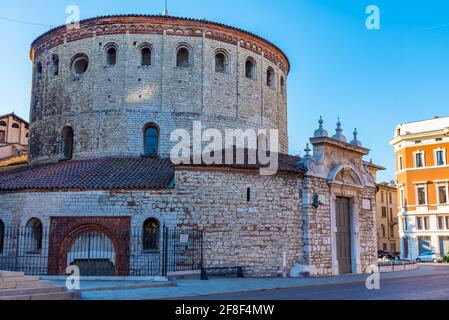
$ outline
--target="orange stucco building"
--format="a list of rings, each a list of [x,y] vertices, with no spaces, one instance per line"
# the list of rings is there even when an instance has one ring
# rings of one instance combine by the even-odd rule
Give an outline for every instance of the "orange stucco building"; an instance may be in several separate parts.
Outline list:
[[[401,242],[401,253],[403,258],[414,259],[421,253],[429,251],[439,253],[443,256],[448,255],[449,247],[449,197],[448,193],[449,175],[449,167],[447,155],[449,148],[449,117],[441,118],[437,117],[433,119],[408,123],[400,125],[396,128],[395,136],[391,143],[395,147],[396,163],[396,177],[397,175],[399,201],[398,206]]]

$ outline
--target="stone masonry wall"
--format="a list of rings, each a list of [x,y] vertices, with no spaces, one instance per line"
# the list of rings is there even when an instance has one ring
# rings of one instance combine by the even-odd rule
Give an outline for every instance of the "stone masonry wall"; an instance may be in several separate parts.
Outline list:
[[[363,210],[362,205],[362,201],[359,201],[359,228],[360,246],[361,252],[360,252],[362,268],[362,272],[366,272],[370,266],[377,263],[377,230],[375,197],[376,189],[374,188],[365,188],[361,194],[359,198],[370,199],[372,203],[372,210]]]
[[[119,33],[97,35],[55,45],[45,50],[39,50],[35,57],[31,109],[30,158],[32,163],[56,161],[61,151],[62,128],[70,125],[74,130],[74,159],[104,156],[140,156],[143,152],[143,128],[146,123],[154,122],[161,128],[160,155],[168,155],[171,149],[170,134],[174,129],[181,128],[191,131],[193,121],[202,121],[204,127],[221,129],[246,128],[279,129],[280,149],[284,154],[288,152],[286,96],[286,87],[281,94],[281,76],[286,84],[287,72],[262,54],[237,44],[210,38],[205,30],[202,36],[175,35],[164,32],[160,34]],[[71,62],[78,53],[86,54],[90,60],[87,72],[78,78],[73,76],[71,70]],[[192,64],[189,68],[176,68],[176,50],[181,43],[191,48]],[[217,49],[226,50],[230,59],[230,74],[215,72],[215,53]],[[117,46],[117,65],[106,66],[105,47],[112,43]],[[245,62],[251,56],[257,63],[257,80],[247,79],[245,75]],[[152,66],[141,66],[140,49],[144,44],[152,47]],[[267,67],[275,69],[275,88],[267,87]],[[59,59],[59,75],[53,75],[52,58],[56,54]],[[35,75],[38,63],[42,64],[42,74],[40,79]]]
[[[280,175],[272,177],[262,177],[255,173],[180,170],[176,172],[176,186],[174,190],[158,191],[94,191],[76,192],[72,191],[48,192],[21,192],[0,194],[0,217],[8,227],[19,223],[23,226],[33,217],[39,218],[45,227],[50,226],[50,217],[131,217],[131,231],[141,228],[145,220],[151,217],[157,218],[164,225],[171,227],[182,226],[193,227],[198,226],[205,231],[204,248],[205,265],[210,266],[219,266],[236,265],[248,267],[248,275],[269,276],[282,274],[283,252],[287,254],[287,272],[302,253],[302,222],[298,184],[298,177]],[[251,187],[251,202],[246,202],[247,187]]]
[[[205,262],[208,267],[234,265],[249,267],[249,274],[260,276],[277,276],[283,273],[283,253],[287,258],[287,272],[300,256],[303,244],[302,235],[302,215],[300,206],[301,196],[299,190],[297,177],[280,175],[269,177],[263,177],[256,174],[247,174],[227,172],[193,171],[179,177],[180,184],[178,188],[180,193],[189,193],[193,201],[188,213],[191,222],[205,229]],[[247,202],[247,188],[251,188],[251,200]]]
[[[322,275],[332,275],[332,253],[331,234],[332,230],[331,225],[331,215],[329,187],[326,180],[321,178],[306,176],[303,181],[302,186],[303,200],[302,205],[302,209],[304,216],[304,255],[302,263],[316,269],[317,274]],[[315,193],[320,194],[320,205],[316,210],[312,205],[312,200]]]

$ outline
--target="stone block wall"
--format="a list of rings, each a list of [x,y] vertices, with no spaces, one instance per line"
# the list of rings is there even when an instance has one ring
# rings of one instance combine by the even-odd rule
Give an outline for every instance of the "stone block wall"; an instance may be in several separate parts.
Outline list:
[[[306,176],[302,183],[302,209],[304,216],[304,254],[302,263],[316,269],[318,275],[332,275],[332,249],[331,236],[332,232],[331,223],[331,215],[329,187],[325,179],[310,176]],[[315,209],[312,205],[313,198],[316,192],[320,197],[320,206]]]
[[[269,177],[261,177],[256,173],[250,174],[244,173],[203,171],[186,171],[177,176],[178,190],[181,194],[189,194],[192,201],[186,213],[186,223],[198,225],[205,230],[205,264],[210,267],[234,265],[248,267],[249,275],[266,276],[277,276],[283,273],[283,254],[287,254],[287,272],[301,255],[303,245],[302,234],[302,213],[300,205],[301,197],[299,190],[297,177],[280,175]],[[250,187],[251,199],[247,202],[247,191]]]
[[[281,77],[286,84],[288,69],[283,54],[265,40],[253,45],[254,36],[229,28],[221,31],[232,37],[232,41],[215,37],[209,31],[216,27],[202,25],[198,33],[172,33],[169,25],[164,25],[164,30],[146,33],[130,32],[101,33],[102,22],[91,22],[90,26],[97,30],[82,28],[86,35],[75,40],[68,34],[56,29],[39,41],[39,46],[35,50],[33,65],[34,70],[31,109],[30,141],[31,147],[30,158],[32,163],[56,161],[61,151],[61,134],[64,126],[71,126],[74,131],[74,159],[104,156],[142,155],[143,151],[143,126],[152,121],[161,128],[160,155],[169,155],[172,145],[169,138],[174,129],[181,128],[192,131],[192,121],[202,121],[205,127],[220,129],[279,129],[280,152],[288,153],[286,89],[281,93]],[[83,53],[90,59],[87,72],[77,78],[72,74],[71,63],[76,55]],[[227,52],[230,64],[229,73],[215,72],[215,53],[218,49]],[[181,44],[190,48],[191,64],[188,68],[176,67],[176,51]],[[257,73],[255,81],[245,77],[245,64],[248,57],[255,59]],[[143,45],[152,48],[152,66],[141,66],[140,51]],[[110,43],[117,47],[117,64],[109,67],[106,62],[106,49]],[[267,67],[275,69],[275,88],[267,86]],[[52,60],[55,55],[59,58],[59,72],[55,76]],[[42,73],[38,78],[36,71],[38,64],[42,65]],[[61,36],[56,42],[51,37]],[[124,26],[130,28],[127,21]]]
[[[366,272],[371,265],[377,265],[377,230],[375,200],[376,188],[365,188],[360,195],[360,199],[370,199],[372,204],[372,210],[364,210],[362,207],[362,200],[359,201],[359,228],[360,246],[361,252],[360,252],[362,268],[362,272]]]
[[[76,218],[80,219],[101,217],[130,218],[131,231],[142,227],[145,220],[151,217],[157,218],[161,224],[170,227],[198,227],[204,230],[204,254],[206,267],[235,265],[248,267],[248,275],[257,276],[276,276],[283,273],[283,257],[286,253],[288,271],[299,258],[302,253],[302,230],[301,195],[299,191],[297,176],[281,175],[270,177],[259,176],[257,172],[230,172],[195,170],[177,170],[176,175],[176,189],[161,191],[95,191],[21,192],[0,194],[0,217],[8,227],[20,223],[24,227],[28,220],[34,217],[39,218],[45,227],[50,226],[51,219],[57,217]],[[247,188],[250,188],[250,201],[247,201]]]

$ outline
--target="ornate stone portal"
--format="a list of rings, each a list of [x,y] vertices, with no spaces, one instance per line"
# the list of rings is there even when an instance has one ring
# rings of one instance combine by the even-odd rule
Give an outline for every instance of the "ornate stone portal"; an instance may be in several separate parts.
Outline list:
[[[310,155],[310,148],[306,147],[306,156],[300,161],[307,171],[305,175],[303,193],[304,225],[304,257],[307,265],[316,267],[318,274],[360,273],[365,271],[369,265],[376,262],[376,253],[375,196],[375,184],[363,161],[363,156],[368,155],[369,150],[362,147],[360,141],[357,140],[357,129],[354,133],[354,139],[349,145],[342,134],[340,119],[337,125],[336,135],[330,139],[323,127],[323,122],[320,118],[320,127],[311,140],[313,147],[313,155]],[[346,248],[341,248],[339,241],[341,237],[341,230],[346,228],[341,223],[340,214],[348,214],[347,229],[347,243]],[[345,251],[349,265],[344,272],[339,251]],[[345,210],[349,212],[339,212],[339,204],[345,200],[349,203]]]

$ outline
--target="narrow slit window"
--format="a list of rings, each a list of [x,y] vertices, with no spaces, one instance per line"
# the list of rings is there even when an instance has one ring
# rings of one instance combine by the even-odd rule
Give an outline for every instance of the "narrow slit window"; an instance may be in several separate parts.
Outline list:
[[[117,62],[117,49],[113,46],[111,46],[107,48],[106,53],[106,62],[108,66],[115,66]]]
[[[149,125],[144,128],[144,156],[149,157],[157,157],[158,153],[159,143],[159,128],[152,124]]]
[[[256,64],[254,60],[252,59],[247,59],[245,67],[246,78],[254,80],[256,79]]]
[[[189,67],[190,65],[190,54],[189,49],[185,47],[182,47],[178,49],[177,54],[177,67],[184,68]]]
[[[141,65],[144,66],[151,66],[152,62],[152,52],[150,48],[148,47],[143,47],[141,51]]]
[[[267,70],[267,86],[271,88],[274,88],[275,86],[275,73],[273,69],[274,68],[269,67]]]

